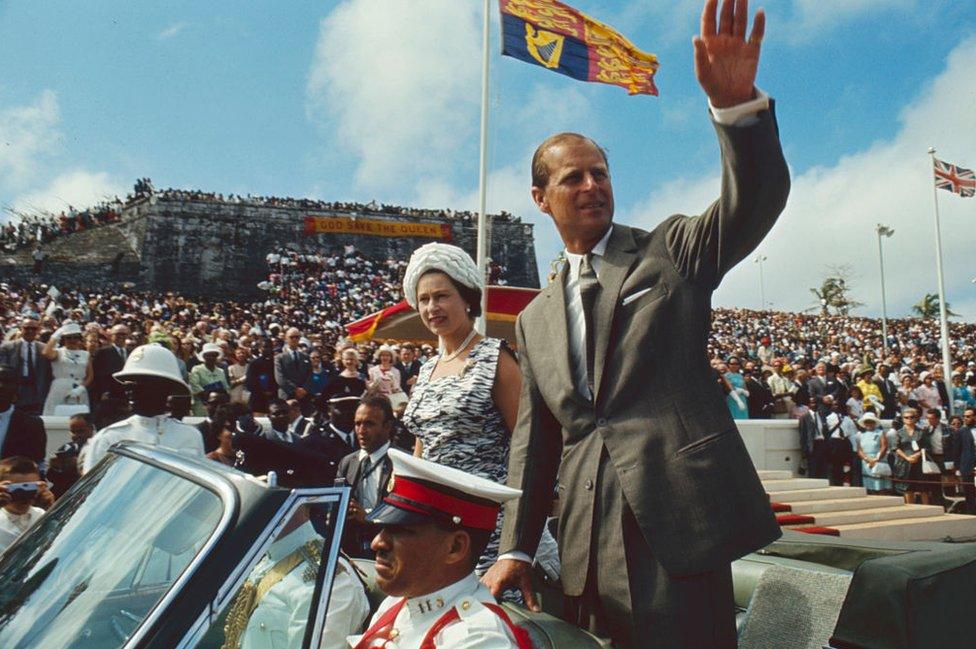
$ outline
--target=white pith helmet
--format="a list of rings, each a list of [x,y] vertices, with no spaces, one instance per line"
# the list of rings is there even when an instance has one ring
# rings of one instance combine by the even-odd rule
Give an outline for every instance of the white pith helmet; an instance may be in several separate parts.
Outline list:
[[[125,379],[133,379],[143,376],[157,377],[169,380],[177,384],[189,393],[191,388],[183,379],[175,355],[168,349],[159,344],[152,343],[135,348],[129,355],[123,369],[112,376],[119,382],[125,382]]]

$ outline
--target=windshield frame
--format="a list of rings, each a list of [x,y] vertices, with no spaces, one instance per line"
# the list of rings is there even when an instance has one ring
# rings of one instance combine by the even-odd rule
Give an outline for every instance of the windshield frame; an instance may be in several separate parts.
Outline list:
[[[236,519],[240,508],[240,497],[232,484],[217,472],[201,472],[198,466],[179,454],[157,447],[152,447],[137,443],[123,443],[123,445],[111,447],[110,452],[147,464],[190,481],[212,492],[220,499],[222,506],[221,516],[211,535],[200,550],[153,608],[145,617],[121,648],[126,649],[137,646],[160,620],[186,584],[211,554],[215,545],[220,541]]]
[[[273,542],[278,532],[288,519],[301,505],[336,502],[337,513],[333,540],[317,600],[312,602],[315,612],[314,619],[310,616],[306,624],[310,626],[312,633],[308,634],[308,626],[301,647],[317,647],[321,639],[322,628],[331,598],[334,580],[351,488],[337,486],[333,487],[294,488],[269,521],[233,570],[217,590],[214,598],[203,603],[204,608],[187,630],[175,649],[190,649],[198,644],[212,623],[230,603],[244,581]]]

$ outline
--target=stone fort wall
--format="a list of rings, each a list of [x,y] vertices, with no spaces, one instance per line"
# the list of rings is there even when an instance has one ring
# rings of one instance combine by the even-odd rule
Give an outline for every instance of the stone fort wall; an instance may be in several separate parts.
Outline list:
[[[107,286],[129,281],[139,289],[157,291],[174,290],[190,296],[221,297],[259,296],[258,283],[267,277],[266,254],[285,247],[299,251],[335,251],[350,243],[369,256],[407,258],[417,247],[435,239],[427,237],[387,237],[358,234],[305,234],[305,216],[443,224],[450,232],[452,242],[475,256],[477,220],[369,213],[354,215],[292,207],[257,206],[241,203],[152,198],[127,205],[120,222],[61,237],[43,246],[49,256],[40,275],[33,275],[29,249],[0,256],[0,278],[31,279],[57,285]],[[492,219],[489,229],[491,244],[490,257],[507,268],[506,276],[510,285],[539,288],[532,225],[512,220]],[[125,253],[117,272],[110,264],[119,252]]]

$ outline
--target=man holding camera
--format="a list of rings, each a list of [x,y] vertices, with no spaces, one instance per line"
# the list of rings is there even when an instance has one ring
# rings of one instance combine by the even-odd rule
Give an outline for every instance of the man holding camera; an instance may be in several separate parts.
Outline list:
[[[37,464],[28,458],[21,456],[16,456],[0,461],[0,504],[2,508],[0,515],[0,553],[4,550],[35,522],[54,501],[54,494],[49,490],[46,482],[42,481]]]

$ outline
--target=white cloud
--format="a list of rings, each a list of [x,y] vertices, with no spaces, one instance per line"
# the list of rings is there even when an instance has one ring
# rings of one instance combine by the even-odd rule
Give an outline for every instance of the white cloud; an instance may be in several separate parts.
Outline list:
[[[156,35],[156,39],[160,41],[171,39],[183,31],[188,25],[184,22],[177,22],[165,28]]]
[[[808,41],[825,31],[833,28],[844,22],[862,17],[873,12],[882,20],[890,19],[890,13],[916,5],[916,0],[794,0],[792,20],[784,31],[794,41]]]
[[[0,187],[20,189],[30,182],[39,170],[42,158],[56,150],[61,134],[58,129],[59,121],[59,108],[56,94],[50,90],[44,90],[33,104],[0,109]]]
[[[766,297],[777,309],[798,310],[811,306],[809,287],[818,286],[827,264],[850,263],[856,269],[855,297],[866,304],[859,312],[880,315],[880,284],[875,223],[882,222],[896,229],[895,237],[885,240],[886,283],[889,315],[904,316],[924,292],[936,292],[933,211],[933,182],[927,147],[935,144],[941,158],[971,168],[976,166],[976,130],[972,114],[976,99],[976,81],[971,73],[972,61],[976,59],[976,36],[958,45],[948,58],[945,70],[904,110],[890,138],[861,151],[847,153],[832,165],[810,169],[794,178],[788,207],[759,249],[769,260],[764,265]],[[973,255],[976,245],[976,202],[939,190],[947,300],[967,321],[976,319],[976,287],[969,281],[976,272]],[[697,213],[717,194],[718,176],[705,180],[673,182],[654,192],[624,220],[649,228],[671,212]],[[716,295],[716,305],[757,307],[760,301],[758,269],[747,260],[731,272]]]
[[[480,103],[480,9],[473,3],[461,3],[454,0],[346,0],[322,21],[307,85],[308,115],[334,133],[339,144],[358,158],[356,182],[365,191],[407,186],[431,173],[446,173],[466,155],[477,155],[478,107]]]
[[[125,195],[126,185],[118,179],[105,172],[92,172],[81,170],[75,170],[56,177],[45,187],[26,193],[15,199],[13,206],[15,210],[26,212],[44,212],[57,213],[71,205],[77,208],[88,207],[104,200]]]

